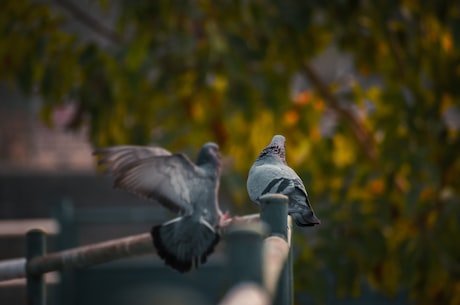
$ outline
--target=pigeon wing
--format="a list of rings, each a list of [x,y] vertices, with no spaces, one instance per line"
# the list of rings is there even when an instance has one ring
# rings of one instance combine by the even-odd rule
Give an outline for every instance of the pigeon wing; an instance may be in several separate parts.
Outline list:
[[[202,174],[200,168],[190,161],[188,157],[183,154],[172,154],[174,155],[152,157],[135,161],[124,166],[113,172],[115,178],[114,185],[115,187],[158,202],[172,211],[184,214],[189,214],[193,212],[193,208],[191,204],[193,187],[197,185],[203,185],[207,182]]]
[[[253,166],[250,170],[247,182],[247,187],[249,195],[252,201],[257,201],[259,196],[269,193],[279,193],[292,192],[295,188],[299,188],[306,196],[306,191],[300,177],[288,166],[281,164],[264,164]]]
[[[279,166],[270,164],[264,164],[260,165],[253,165],[250,170],[247,181],[247,187],[248,193],[252,201],[257,203],[260,196],[269,192],[274,192],[277,188],[284,178],[283,172]]]
[[[286,173],[286,177],[292,181],[293,188],[289,195],[289,208],[288,212],[293,218],[297,225],[302,226],[311,226],[322,223],[316,216],[314,212],[310,203],[306,189],[302,180],[293,169],[286,165],[282,167],[284,172]]]
[[[111,173],[119,171],[123,167],[136,161],[146,159],[151,157],[160,156],[167,156],[172,154],[169,151],[163,148],[159,147],[150,147],[140,146],[127,145],[123,146],[115,146],[97,149],[92,154],[100,157],[98,164],[104,167],[106,173]]]

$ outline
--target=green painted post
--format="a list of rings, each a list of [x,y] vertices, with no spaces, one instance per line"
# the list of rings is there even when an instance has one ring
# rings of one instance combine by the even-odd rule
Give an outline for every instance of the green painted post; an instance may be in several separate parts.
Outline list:
[[[228,264],[229,268],[230,285],[232,286],[241,282],[253,282],[261,285],[263,280],[262,267],[262,251],[263,239],[265,236],[267,229],[263,223],[252,223],[248,224],[242,224],[234,225],[229,228],[225,236],[226,242],[226,250],[229,262]]]
[[[43,274],[31,274],[27,271],[27,305],[45,305],[46,301],[46,285]],[[33,258],[38,256],[42,256],[46,254],[46,235],[44,231],[38,229],[34,229],[29,231],[26,235],[26,257],[27,261]],[[27,270],[27,264],[25,269]]]
[[[288,201],[288,197],[284,195],[278,194],[267,194],[260,197],[259,199],[261,203],[260,210],[260,217],[262,221],[269,225],[269,235],[273,235],[282,237],[283,239],[287,240],[288,236],[288,225],[287,221]]]
[[[283,239],[288,240],[288,234],[289,230],[287,218],[288,214],[288,197],[280,194],[267,194],[260,197],[261,206],[260,207],[260,216],[261,220],[268,224],[270,228],[269,231],[271,235],[282,237]],[[278,280],[277,292],[275,296],[273,304],[276,305],[289,305],[293,304],[293,282],[292,259],[292,244],[285,264]]]

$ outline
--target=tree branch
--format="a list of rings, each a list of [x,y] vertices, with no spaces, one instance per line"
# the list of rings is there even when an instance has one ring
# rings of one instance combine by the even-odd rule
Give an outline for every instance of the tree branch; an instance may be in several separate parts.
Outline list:
[[[89,15],[71,0],[56,0],[55,2],[66,10],[78,21],[105,38],[114,44],[121,44],[121,39],[118,34],[111,29],[102,24],[96,19]]]
[[[337,112],[340,118],[347,122],[358,144],[370,160],[374,162],[377,161],[377,154],[375,148],[375,144],[371,136],[368,131],[354,114],[348,110],[340,106],[340,104],[336,96],[332,94],[328,87],[318,75],[311,66],[306,63],[302,66],[304,74],[307,78],[316,88],[325,101],[328,106]]]

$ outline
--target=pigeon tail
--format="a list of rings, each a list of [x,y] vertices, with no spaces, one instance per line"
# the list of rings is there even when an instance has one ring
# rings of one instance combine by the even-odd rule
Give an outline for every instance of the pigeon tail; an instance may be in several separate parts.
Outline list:
[[[321,222],[316,216],[313,212],[312,210],[306,210],[298,211],[300,210],[297,210],[293,211],[289,211],[289,213],[295,222],[298,226],[313,226],[321,223]]]
[[[195,219],[191,216],[185,216],[176,218],[163,224],[153,227],[151,231],[153,242],[158,254],[165,262],[165,264],[170,266],[180,272],[188,272],[193,266],[197,266],[206,262],[207,258],[213,251],[220,238],[219,235],[210,224],[203,219]]]

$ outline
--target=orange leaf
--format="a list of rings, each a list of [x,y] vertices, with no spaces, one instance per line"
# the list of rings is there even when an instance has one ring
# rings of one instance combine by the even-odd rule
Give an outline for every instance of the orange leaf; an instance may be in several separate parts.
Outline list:
[[[298,121],[299,119],[299,115],[297,111],[293,110],[288,110],[284,115],[284,123],[285,121],[286,125],[291,126],[295,125]]]
[[[294,100],[294,103],[300,105],[305,105],[309,103],[312,95],[310,91],[303,91],[298,94],[297,95]]]

